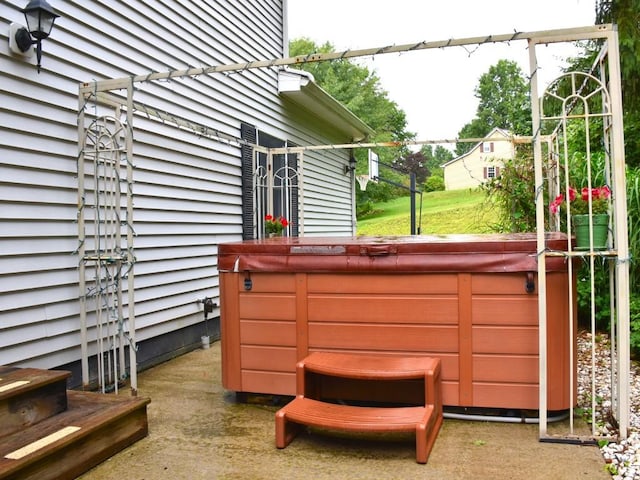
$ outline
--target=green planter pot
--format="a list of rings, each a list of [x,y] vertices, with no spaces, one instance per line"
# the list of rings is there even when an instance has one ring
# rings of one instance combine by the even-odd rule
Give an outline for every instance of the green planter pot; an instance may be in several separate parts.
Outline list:
[[[607,249],[609,218],[609,214],[595,214],[591,216],[593,225],[593,250]],[[576,250],[590,250],[589,225],[589,220],[590,216],[588,215],[573,215],[572,218],[576,241]]]

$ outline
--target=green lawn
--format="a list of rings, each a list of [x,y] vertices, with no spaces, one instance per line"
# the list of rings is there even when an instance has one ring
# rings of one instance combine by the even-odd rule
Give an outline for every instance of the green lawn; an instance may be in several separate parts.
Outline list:
[[[422,209],[422,223],[420,233],[425,234],[475,233],[491,233],[491,225],[498,220],[495,211],[488,202],[484,193],[476,190],[458,190],[452,191],[431,192],[423,194]],[[374,204],[374,213],[358,219],[357,228],[358,235],[410,235],[410,197],[402,197],[389,202]],[[417,197],[418,211],[419,216],[419,197]],[[419,228],[421,222],[417,221]]]

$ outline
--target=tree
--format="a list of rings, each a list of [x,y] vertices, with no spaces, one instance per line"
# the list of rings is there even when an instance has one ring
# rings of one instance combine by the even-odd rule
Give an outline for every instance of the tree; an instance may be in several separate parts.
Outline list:
[[[515,61],[499,60],[497,64],[490,67],[489,71],[481,76],[474,92],[479,101],[476,116],[472,121],[463,126],[458,135],[459,138],[481,138],[488,134],[492,129],[497,127],[507,130],[516,135],[531,135],[531,117],[530,96],[528,83],[522,71]],[[455,152],[460,155],[470,150],[474,144],[466,143],[457,143]]]
[[[637,0],[598,0],[596,6],[596,23],[616,23],[618,29],[619,45],[625,130],[625,147],[627,163],[636,167],[640,166],[640,58],[637,53],[640,49],[640,8]],[[585,49],[584,57],[592,59],[589,49]]]
[[[435,147],[434,158],[439,170],[442,170],[442,165],[453,159],[454,157],[453,153],[448,149],[441,145]],[[432,173],[436,169],[431,169]]]
[[[295,67],[312,73],[316,83],[373,129],[376,133],[371,140],[378,142],[402,141],[412,139],[415,135],[407,130],[406,114],[395,102],[389,99],[388,94],[381,86],[379,77],[374,73],[348,59],[339,59],[331,61],[315,62],[300,64]],[[368,201],[383,201],[397,196],[406,195],[407,191],[381,182],[377,184],[369,183],[366,193],[357,188],[357,203]],[[336,51],[329,41],[320,46],[307,38],[301,38],[290,41],[290,56],[306,55],[312,53],[328,53]],[[405,147],[399,147],[379,149],[378,154],[382,163],[393,164],[395,159],[404,157],[411,152]],[[357,164],[356,171],[363,174],[368,168],[368,158],[366,149],[355,150]],[[401,175],[386,168],[384,177],[389,177],[399,184],[403,182]]]
[[[380,78],[366,67],[360,66],[348,59],[339,59],[331,61],[313,62],[299,65],[295,67],[312,73],[316,82],[320,86],[376,131],[375,140],[380,141],[400,141],[412,138],[416,135],[407,131],[407,122],[405,112],[399,108],[397,104],[388,98],[388,92],[383,89],[380,83]],[[333,45],[328,42],[318,47],[313,41],[305,38],[291,40],[290,45],[290,55],[295,56],[313,53],[328,53],[336,51]]]
[[[424,164],[429,176],[437,175],[442,177],[443,170],[442,165],[454,158],[453,153],[449,150],[441,145],[437,145],[434,150],[432,145],[427,144],[422,146],[420,152],[425,157]]]
[[[430,172],[426,166],[426,157],[420,152],[416,152],[407,155],[400,161],[398,166],[400,170],[409,174],[413,173],[416,177],[416,181],[419,185],[423,183],[429,175]]]

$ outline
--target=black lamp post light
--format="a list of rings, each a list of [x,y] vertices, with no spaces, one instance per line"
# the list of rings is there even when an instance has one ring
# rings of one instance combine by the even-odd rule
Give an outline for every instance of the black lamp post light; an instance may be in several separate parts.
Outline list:
[[[42,52],[41,42],[48,37],[51,32],[55,19],[59,17],[46,0],[30,0],[26,7],[22,11],[26,20],[27,28],[18,24],[12,23],[10,27],[10,47],[13,52],[27,56],[31,56],[31,46],[36,44],[37,71],[40,72]]]

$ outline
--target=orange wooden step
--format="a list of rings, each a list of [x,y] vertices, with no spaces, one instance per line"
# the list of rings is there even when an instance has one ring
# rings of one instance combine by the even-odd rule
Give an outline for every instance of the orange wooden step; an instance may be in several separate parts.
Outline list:
[[[303,425],[336,430],[370,432],[416,432],[416,462],[426,464],[443,420],[441,394],[440,360],[428,357],[408,357],[315,352],[299,362],[296,367],[297,397],[276,413],[276,447],[285,448],[298,433]],[[326,401],[325,388],[327,378],[341,378],[349,388],[349,382],[371,381],[388,383],[418,380],[422,382],[422,405],[404,406],[356,406]],[[364,402],[380,401],[375,398],[360,398]]]
[[[71,374],[65,371],[43,370],[28,368],[20,368],[0,366],[0,437],[19,431],[63,411],[67,408],[67,399],[66,395],[67,379]]]
[[[0,438],[0,480],[62,480],[75,478],[136,441],[146,436],[148,432],[146,407],[151,400],[144,398],[109,395],[87,392],[67,391],[69,405],[67,410],[19,432]]]
[[[426,356],[403,356],[359,354],[326,352],[314,352],[300,362],[304,367],[306,371],[343,378],[385,380],[424,379],[426,374],[438,370],[440,363],[439,359]]]

